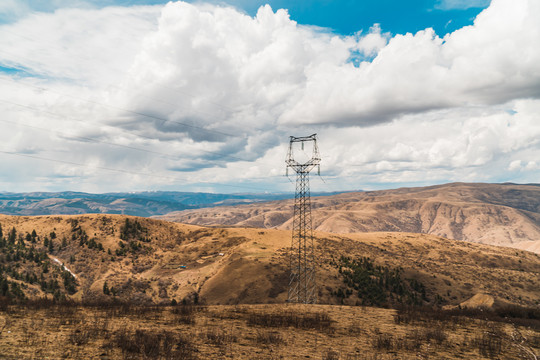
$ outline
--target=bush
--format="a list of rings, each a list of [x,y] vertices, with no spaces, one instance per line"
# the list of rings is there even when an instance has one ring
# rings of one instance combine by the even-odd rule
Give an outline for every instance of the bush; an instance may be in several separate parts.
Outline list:
[[[280,333],[276,332],[261,332],[261,331],[257,333],[256,341],[258,344],[271,345],[280,345],[284,343],[285,342],[283,338]]]
[[[296,328],[307,329],[312,329],[329,332],[333,331],[332,321],[328,315],[324,313],[306,313],[308,314],[295,313],[291,311],[280,314],[267,314],[253,313],[249,315],[247,323],[251,326],[256,325],[266,327],[287,327],[291,326]]]

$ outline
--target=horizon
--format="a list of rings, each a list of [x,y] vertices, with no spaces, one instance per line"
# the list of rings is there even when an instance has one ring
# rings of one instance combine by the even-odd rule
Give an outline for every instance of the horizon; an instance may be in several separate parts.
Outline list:
[[[128,194],[159,193],[165,193],[169,192],[176,193],[197,194],[226,195],[234,196],[251,195],[290,195],[294,196],[295,192],[291,191],[261,192],[196,192],[176,190],[147,190],[133,191],[97,192],[91,192],[68,190],[62,190],[60,191],[32,191],[18,192],[0,191],[0,194],[11,195],[15,195],[41,193],[50,194],[77,193],[91,195],[105,195]],[[457,181],[455,182],[430,184],[422,186],[402,186],[389,188],[371,189],[347,189],[336,191],[311,191],[311,196],[326,196],[323,194],[330,194],[329,196],[336,194],[359,192],[365,192],[382,191],[397,190],[407,188],[424,188],[458,184],[471,185],[505,185],[528,186],[540,186],[540,183],[526,183],[504,182],[499,183],[467,182],[461,182]]]
[[[11,193],[72,191],[99,194],[123,192],[168,191],[232,194],[247,193],[294,193],[294,174],[285,179],[285,160],[289,137],[317,133],[321,157],[321,178],[312,173],[311,190],[315,192],[365,191],[440,185],[453,182],[534,184],[540,176],[540,52],[540,4],[532,0],[437,0],[407,3],[391,0],[375,3],[346,1],[289,3],[282,0],[255,1],[235,0],[222,1],[104,0],[44,2],[25,0],[0,5],[0,158],[0,190]]]

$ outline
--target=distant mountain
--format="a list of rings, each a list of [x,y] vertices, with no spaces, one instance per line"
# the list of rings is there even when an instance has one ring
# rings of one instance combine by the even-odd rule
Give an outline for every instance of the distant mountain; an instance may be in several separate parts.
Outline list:
[[[289,193],[255,194],[221,194],[166,191],[157,191],[153,192],[135,192],[95,194],[80,192],[48,192],[14,193],[0,192],[0,213],[8,215],[68,215],[93,213],[112,214],[121,214],[146,217],[161,215],[180,210],[227,205],[245,204],[291,198],[295,196]]]
[[[409,232],[431,234],[448,238],[480,243],[513,247],[540,253],[540,185],[536,184],[523,185],[511,184],[454,183],[436,186],[342,194],[312,198],[313,224],[315,230],[337,233],[346,233],[384,231]],[[292,224],[293,200],[283,200],[266,203],[175,212],[159,218],[171,221],[201,225],[254,227],[290,229]]]

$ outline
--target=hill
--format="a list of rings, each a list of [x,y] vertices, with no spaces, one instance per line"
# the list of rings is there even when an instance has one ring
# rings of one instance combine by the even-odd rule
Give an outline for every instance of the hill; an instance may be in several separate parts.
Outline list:
[[[312,198],[313,218],[314,230],[339,233],[373,232],[377,231],[408,232],[430,234],[453,239],[486,244],[508,246],[540,253],[540,185],[451,183],[437,186],[351,193]],[[231,226],[291,229],[293,200],[284,200],[265,203],[175,212],[159,217],[165,220],[210,226]]]
[[[87,301],[119,299],[139,303],[202,302],[209,304],[283,303],[287,297],[288,271],[287,248],[290,244],[290,231],[246,228],[208,228],[150,219],[111,215],[26,217],[0,216],[0,223],[3,233],[0,244],[0,273],[5,295],[19,298],[64,297]],[[540,257],[530,252],[450,240],[431,235],[393,232],[346,234],[316,232],[316,246],[319,262],[319,302],[326,304],[361,304],[383,306],[402,304],[424,304],[459,305],[479,293],[493,297],[495,304],[510,303],[530,306],[537,304],[539,299]]]

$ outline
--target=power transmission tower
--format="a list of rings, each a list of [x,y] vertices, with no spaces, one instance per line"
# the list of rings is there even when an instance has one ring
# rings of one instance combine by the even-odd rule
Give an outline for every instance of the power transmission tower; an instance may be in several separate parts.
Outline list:
[[[288,153],[286,161],[287,167],[287,176],[289,167],[297,173],[293,222],[292,241],[290,255],[290,272],[288,296],[287,302],[312,304],[317,302],[315,271],[315,262],[313,240],[311,210],[309,178],[309,172],[317,166],[320,175],[320,163],[321,159],[317,145],[316,133],[306,137],[290,137],[290,141]],[[312,154],[310,159],[304,163],[300,163],[294,159],[293,148],[294,145],[300,143],[301,149],[304,150],[304,143],[312,143]]]

